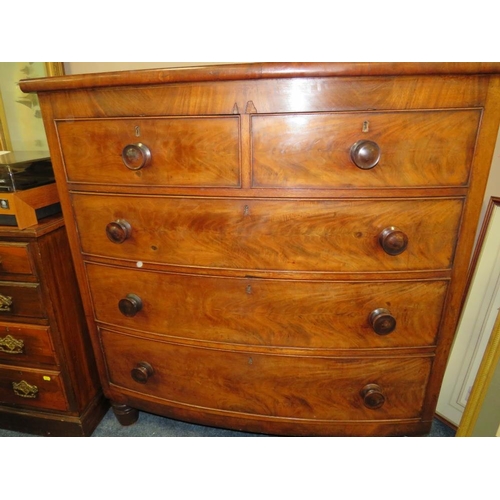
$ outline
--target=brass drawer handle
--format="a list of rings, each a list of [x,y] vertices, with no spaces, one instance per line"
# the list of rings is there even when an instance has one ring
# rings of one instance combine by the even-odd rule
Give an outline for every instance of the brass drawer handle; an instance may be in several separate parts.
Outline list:
[[[24,354],[24,341],[16,339],[10,335],[5,336],[7,337],[0,338],[0,352],[4,352],[10,354]]]
[[[375,333],[379,335],[385,335],[389,334],[395,330],[396,326],[396,320],[389,310],[382,308],[378,308],[371,312],[369,317],[369,321]]]
[[[378,144],[372,141],[366,140],[360,140],[351,146],[350,153],[351,159],[356,166],[361,169],[366,170],[370,169],[376,166],[380,160],[381,154],[380,148]]]
[[[126,167],[131,170],[139,170],[151,164],[152,156],[150,149],[143,143],[137,143],[135,144],[130,144],[124,147],[122,151],[122,160]]]
[[[11,296],[7,296],[3,295],[0,294],[0,312],[11,312],[11,308],[13,301]]]
[[[35,399],[38,395],[38,387],[34,385],[31,385],[24,380],[18,382],[12,382],[13,392],[18,396],[24,398]]]

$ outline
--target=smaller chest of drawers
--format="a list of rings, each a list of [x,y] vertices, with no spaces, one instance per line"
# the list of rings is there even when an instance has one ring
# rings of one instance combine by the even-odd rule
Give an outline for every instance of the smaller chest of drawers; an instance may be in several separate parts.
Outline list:
[[[106,403],[101,391],[73,267],[64,224],[61,215],[42,220],[38,225],[23,230],[0,226],[0,427],[29,434],[54,436],[82,436],[91,434],[106,411]]]

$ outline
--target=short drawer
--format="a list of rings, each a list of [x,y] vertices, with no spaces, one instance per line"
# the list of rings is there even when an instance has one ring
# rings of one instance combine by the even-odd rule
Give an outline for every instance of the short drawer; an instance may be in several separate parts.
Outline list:
[[[295,114],[252,116],[252,142],[253,186],[258,187],[336,188],[426,187],[463,186],[468,184],[470,168],[474,152],[481,111],[475,110],[350,113]],[[370,166],[380,156],[375,166]],[[367,140],[371,148],[366,148]]]
[[[7,318],[11,319],[22,318],[45,318],[46,314],[43,307],[40,285],[37,283],[23,283],[2,281],[0,284],[0,321]]]
[[[217,187],[236,187],[240,185],[239,116],[195,117],[109,119],[58,121],[57,128],[68,181],[75,182],[132,185]],[[123,153],[130,168],[123,162]]]
[[[408,347],[433,345],[436,339],[447,286],[447,281],[363,282],[306,281],[235,278],[170,274],[118,268],[87,263],[87,272],[97,320],[104,323],[176,337],[235,344],[285,347],[339,349]],[[121,312],[119,305],[122,300],[122,307],[132,307]]]
[[[7,404],[25,407],[35,407],[41,409],[66,411],[68,406],[59,372],[53,371],[45,371],[27,368],[15,367],[8,367],[4,365],[0,365],[0,404]]]
[[[295,418],[317,420],[368,420],[414,418],[420,418],[431,362],[430,358],[411,357],[389,358],[342,358],[285,356],[255,353],[207,349],[147,340],[102,329],[101,335],[110,383],[115,386],[160,399],[170,404],[187,405],[227,412],[282,418]]]
[[[108,197],[97,195],[73,194],[72,199],[83,252],[122,259],[166,263],[171,265],[237,269],[350,272],[395,271],[430,269],[449,269],[452,265],[463,203],[463,199],[335,200],[294,200],[210,199],[118,196]],[[400,245],[400,254],[388,253],[387,241]]]
[[[50,335],[49,327],[25,324],[18,324],[0,323],[0,362],[6,362],[15,364],[36,363],[55,364],[56,359]]]
[[[25,243],[5,242],[0,242],[0,277],[8,277],[8,275],[30,275],[34,274],[34,270],[32,264],[29,253],[29,244]]]

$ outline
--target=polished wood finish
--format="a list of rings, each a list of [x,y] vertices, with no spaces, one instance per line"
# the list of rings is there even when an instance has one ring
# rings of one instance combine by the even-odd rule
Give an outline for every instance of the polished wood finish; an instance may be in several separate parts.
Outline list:
[[[23,364],[41,363],[44,364],[55,364],[57,359],[51,337],[49,327],[30,324],[0,323],[0,363],[14,361]]]
[[[58,90],[72,90],[129,85],[156,85],[174,83],[275,79],[287,78],[350,77],[367,77],[435,75],[443,76],[450,75],[457,76],[483,74],[498,74],[498,63],[452,63],[448,62],[430,63],[359,63],[262,63],[179,68],[147,70],[66,76],[49,79],[35,79],[23,82],[21,89],[26,92],[40,92]]]
[[[410,435],[428,433],[462,303],[468,265],[500,119],[499,63],[353,63],[261,63],[72,76],[21,82],[24,91],[38,91],[90,331],[104,389],[120,422],[129,426],[137,417],[137,409],[208,425],[284,435]]]
[[[416,112],[311,114],[258,116],[252,117],[253,156],[253,183],[254,187],[352,188],[367,187],[458,186],[467,184],[476,139],[477,129],[481,114],[479,110],[457,111]],[[372,144],[369,155],[362,147],[367,142]],[[368,159],[360,159],[363,154],[368,155]]]
[[[394,347],[422,347],[435,344],[439,327],[439,322],[448,285],[447,281],[388,281],[353,282],[317,280],[281,280],[246,277],[234,278],[144,271],[89,263],[86,267],[96,317],[99,322],[125,328],[152,332],[170,337],[235,345],[313,348],[325,350],[344,349],[366,349]],[[398,323],[394,331],[384,339],[373,330],[371,313],[384,306],[389,307]],[[119,314],[121,300],[132,292],[141,300],[142,310],[132,315]]]
[[[9,193],[2,193],[2,199],[5,199],[9,205],[9,209],[2,209],[2,214],[15,216],[16,221],[16,225],[20,230],[37,224],[38,218],[36,211],[38,209],[53,205],[59,202],[58,192],[54,183],[45,185],[26,190],[17,191]]]
[[[27,433],[56,436],[82,436],[91,434],[108,407],[101,391],[73,267],[65,229],[61,215],[42,219],[39,224],[23,230],[11,227],[0,227],[0,294],[11,299],[10,310],[0,311],[0,427]]]
[[[17,368],[0,368],[0,400],[3,405],[11,405],[28,407],[32,406],[49,410],[58,410],[63,412],[68,410],[68,405],[62,384],[59,372],[55,372],[48,370],[21,369]],[[24,395],[12,385],[21,383],[21,382],[28,384],[36,390],[36,394],[32,392],[26,391]]]
[[[239,186],[239,118],[235,116],[223,118],[196,118],[111,120],[58,122],[58,132],[63,149],[68,178],[71,181],[110,183],[120,184],[200,186]],[[142,143],[152,152],[150,161],[142,167],[142,160],[133,168],[128,167],[122,157],[123,148],[138,142]]]
[[[102,329],[101,336],[107,359],[110,384],[127,392],[140,391],[148,398],[154,397],[166,401],[174,401],[179,406],[194,405],[205,408],[208,412],[245,414],[266,419],[286,418],[296,420],[339,420],[404,419],[419,418],[422,413],[422,401],[432,361],[430,357],[367,358],[342,358],[307,356],[276,356],[271,353],[238,352],[147,340]],[[359,393],[367,383],[373,381],[384,386],[387,402],[380,413],[374,414],[365,406]],[[155,372],[143,383],[137,382],[131,374],[137,361],[148,360]]]
[[[116,196],[98,196],[90,194],[71,194],[72,205],[80,233],[81,248],[85,254],[187,266],[257,270],[327,271],[338,272],[361,271],[443,269],[451,269],[463,205],[463,199],[360,200],[354,203],[350,200],[290,200],[230,199]],[[408,240],[408,251],[395,257],[387,254],[379,240],[380,233],[394,225],[404,229]],[[131,226],[130,237],[122,244],[115,244],[106,237],[105,230],[108,222],[124,218]]]
[[[14,274],[33,275],[33,268],[28,249],[29,248],[28,244],[22,243],[0,242],[0,275],[2,278]]]

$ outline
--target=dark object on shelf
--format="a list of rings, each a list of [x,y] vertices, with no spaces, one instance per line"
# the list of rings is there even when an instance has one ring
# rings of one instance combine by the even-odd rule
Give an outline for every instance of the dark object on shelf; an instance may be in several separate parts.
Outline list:
[[[11,152],[0,156],[0,192],[13,192],[32,188],[52,183],[55,181],[52,165],[48,152]]]
[[[21,229],[35,225],[43,218],[60,213],[61,209],[57,192],[52,165],[48,152],[11,152],[0,156],[0,225],[15,226]]]

